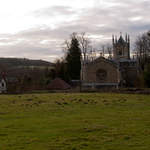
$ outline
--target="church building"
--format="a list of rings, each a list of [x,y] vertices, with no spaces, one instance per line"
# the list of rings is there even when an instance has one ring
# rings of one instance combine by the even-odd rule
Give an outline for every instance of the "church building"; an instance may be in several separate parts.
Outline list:
[[[110,58],[106,59],[106,58],[101,56],[92,61],[88,61],[82,64],[81,75],[82,86],[89,87],[94,87],[98,88],[105,87],[132,87],[135,85],[137,73],[137,65],[136,60],[131,59],[130,56],[130,36],[126,34],[125,39],[121,34],[118,40],[117,37],[118,36],[112,36],[113,55],[112,58]]]

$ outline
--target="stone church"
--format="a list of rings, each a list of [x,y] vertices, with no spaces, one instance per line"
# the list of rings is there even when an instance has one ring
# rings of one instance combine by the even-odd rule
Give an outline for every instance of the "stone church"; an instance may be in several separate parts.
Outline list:
[[[81,74],[82,85],[86,87],[94,87],[98,88],[105,87],[132,87],[135,85],[137,73],[137,65],[136,60],[131,59],[130,56],[130,36],[128,35],[126,35],[124,39],[122,35],[121,34],[118,40],[116,35],[112,37],[113,54],[112,58],[109,58],[107,59],[101,56],[92,61],[88,61],[86,62],[82,65]]]

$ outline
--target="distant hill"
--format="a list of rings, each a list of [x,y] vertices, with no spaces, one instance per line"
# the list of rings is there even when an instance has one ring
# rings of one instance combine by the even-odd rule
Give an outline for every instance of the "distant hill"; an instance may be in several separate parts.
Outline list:
[[[16,68],[29,67],[52,67],[54,64],[50,62],[42,60],[34,60],[23,58],[0,58],[0,67],[12,68]]]

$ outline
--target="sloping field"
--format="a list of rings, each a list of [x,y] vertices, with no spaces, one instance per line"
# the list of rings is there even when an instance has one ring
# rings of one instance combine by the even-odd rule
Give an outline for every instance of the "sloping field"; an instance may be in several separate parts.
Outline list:
[[[21,149],[30,150],[150,150],[150,95],[139,95],[117,94],[101,94],[96,93],[86,94],[69,94],[40,94],[18,95],[0,95],[0,150],[23,150]]]

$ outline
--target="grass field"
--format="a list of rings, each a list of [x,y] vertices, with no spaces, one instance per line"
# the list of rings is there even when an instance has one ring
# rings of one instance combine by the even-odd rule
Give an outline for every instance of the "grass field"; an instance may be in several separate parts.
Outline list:
[[[64,94],[38,94],[16,95],[0,95],[0,150],[23,150],[21,149],[30,150],[150,150],[150,96],[148,95],[109,94],[96,93],[80,94]]]

